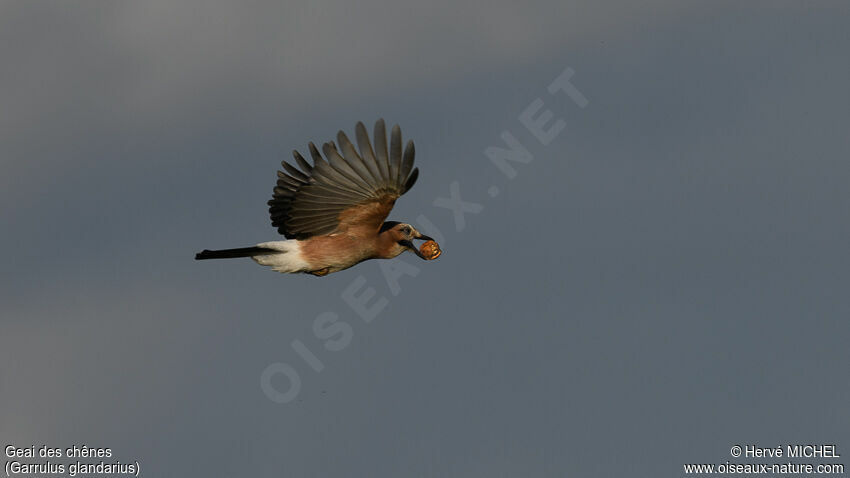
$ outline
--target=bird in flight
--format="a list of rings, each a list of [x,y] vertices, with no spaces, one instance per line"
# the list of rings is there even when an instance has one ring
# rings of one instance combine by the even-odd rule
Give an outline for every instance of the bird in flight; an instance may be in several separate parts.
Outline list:
[[[332,141],[323,144],[324,159],[313,142],[308,143],[313,165],[309,164],[298,151],[292,151],[297,167],[283,160],[272,199],[268,201],[272,224],[287,240],[260,243],[252,247],[218,250],[205,250],[195,255],[195,260],[246,257],[250,257],[256,262],[283,273],[307,273],[320,276],[346,269],[368,259],[391,259],[409,250],[424,260],[434,260],[442,253],[433,239],[421,233],[408,223],[385,221],[397,200],[413,186],[418,177],[418,168],[414,169],[414,144],[408,140],[403,152],[399,125],[393,126],[388,148],[385,122],[379,118],[374,127],[374,150],[370,143],[367,131],[362,122],[358,122],[355,131],[359,153],[344,132],[339,131],[336,144]],[[413,239],[426,241],[419,249],[414,244]]]

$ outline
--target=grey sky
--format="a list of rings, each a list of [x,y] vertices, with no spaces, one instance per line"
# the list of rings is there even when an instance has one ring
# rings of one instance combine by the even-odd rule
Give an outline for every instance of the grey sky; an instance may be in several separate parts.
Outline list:
[[[850,6],[839,2],[711,3],[637,2],[440,2],[292,3],[144,2],[38,4],[22,1],[0,3],[0,233],[2,284],[0,291],[0,443],[111,446],[119,458],[139,460],[145,476],[665,476],[681,474],[683,463],[724,463],[733,444],[835,443],[850,457],[848,208],[850,96]],[[444,256],[431,264],[403,255],[420,273],[400,279],[401,292],[394,297],[375,261],[321,279],[276,274],[247,260],[197,263],[191,257],[202,248],[239,247],[277,238],[265,211],[281,158],[380,116],[416,142],[419,182],[397,204],[391,219],[413,221],[423,213],[442,231]],[[293,365],[303,382],[295,402],[272,403],[260,389],[260,373],[275,361]],[[510,181],[483,154],[507,129],[535,158]],[[567,126],[550,145],[541,145],[517,117],[537,97]],[[361,275],[389,305],[366,325],[340,296]],[[353,328],[352,342],[339,352],[327,351],[313,333],[313,320],[330,310]],[[457,232],[450,211],[432,205],[456,180],[465,199],[485,206]],[[590,104],[583,108],[546,88],[568,66]],[[323,361],[325,369],[316,374],[289,345],[299,339]]]

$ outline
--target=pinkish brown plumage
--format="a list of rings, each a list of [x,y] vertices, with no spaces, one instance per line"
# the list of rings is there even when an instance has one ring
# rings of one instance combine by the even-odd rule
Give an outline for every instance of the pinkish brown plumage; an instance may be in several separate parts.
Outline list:
[[[337,134],[337,144],[329,142],[323,145],[324,158],[312,142],[308,145],[314,165],[309,164],[297,151],[292,151],[299,168],[282,161],[283,171],[278,171],[278,181],[269,204],[272,223],[288,240],[265,242],[252,247],[213,251],[205,250],[196,255],[196,259],[250,257],[258,263],[283,273],[308,273],[319,276],[345,269],[369,259],[389,259],[409,250],[426,261],[439,257],[439,247],[425,255],[413,243],[414,238],[434,242],[409,224],[396,222],[385,222],[397,199],[412,187],[418,176],[418,169],[413,169],[414,153],[413,142],[409,140],[402,153],[401,131],[397,125],[393,127],[388,148],[384,120],[378,120],[374,127],[374,151],[364,125],[358,122],[355,129],[359,153],[342,130]]]

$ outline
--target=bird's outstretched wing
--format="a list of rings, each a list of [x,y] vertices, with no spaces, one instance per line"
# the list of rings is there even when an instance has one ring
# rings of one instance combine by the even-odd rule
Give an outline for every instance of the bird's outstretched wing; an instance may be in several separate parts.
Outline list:
[[[310,165],[299,152],[293,151],[294,158],[300,169],[285,161],[281,162],[285,171],[278,171],[278,180],[272,198],[268,203],[273,226],[288,239],[299,239],[357,229],[378,231],[398,198],[412,187],[418,176],[418,169],[414,169],[414,144],[409,140],[402,153],[401,131],[398,125],[393,127],[388,149],[384,120],[379,119],[374,126],[374,151],[370,143],[367,131],[362,122],[358,122],[355,129],[359,153],[342,130],[336,135],[339,148],[331,141],[323,145],[324,159],[312,141],[309,146],[314,165]]]

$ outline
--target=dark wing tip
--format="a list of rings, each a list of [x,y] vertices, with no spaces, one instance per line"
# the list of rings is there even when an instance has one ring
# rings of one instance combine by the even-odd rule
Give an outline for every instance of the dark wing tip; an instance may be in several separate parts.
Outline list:
[[[414,168],[410,175],[407,179],[404,185],[404,189],[403,193],[405,193],[411,189],[416,182],[418,178],[419,172],[418,168]]]

